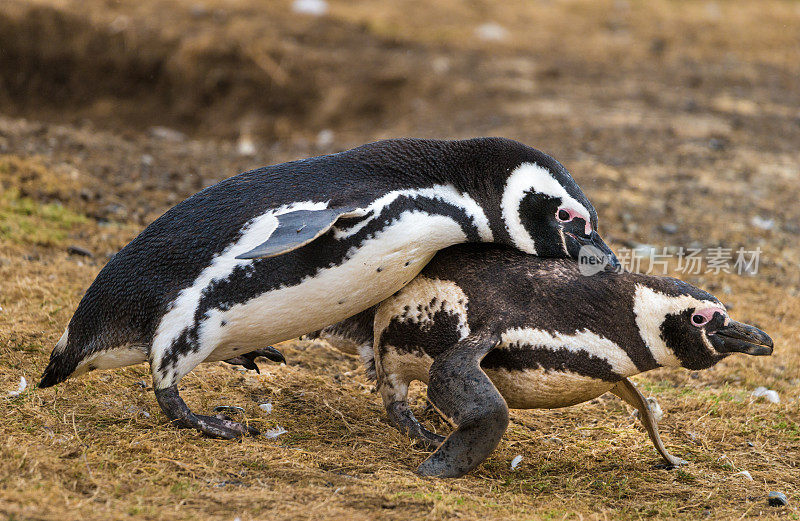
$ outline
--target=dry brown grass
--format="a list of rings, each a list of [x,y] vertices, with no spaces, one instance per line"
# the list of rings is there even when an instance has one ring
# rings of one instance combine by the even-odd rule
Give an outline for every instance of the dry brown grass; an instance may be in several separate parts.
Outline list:
[[[646,437],[621,403],[609,398],[561,411],[516,412],[503,444],[484,466],[463,480],[443,481],[419,479],[411,471],[426,456],[386,424],[379,399],[354,359],[306,341],[283,345],[290,366],[262,366],[263,374],[242,373],[220,364],[201,367],[184,380],[184,396],[198,411],[229,403],[245,407],[245,419],[264,430],[282,426],[289,431],[277,440],[249,439],[239,442],[216,441],[169,427],[154,402],[147,368],[138,367],[81,378],[44,392],[30,388],[19,398],[6,400],[0,475],[0,510],[15,519],[225,519],[314,519],[346,516],[358,519],[446,518],[454,515],[471,518],[641,517],[702,516],[708,510],[716,517],[769,511],[763,497],[775,488],[794,498],[797,494],[799,449],[797,354],[791,348],[798,338],[797,324],[787,319],[799,308],[797,298],[784,296],[777,307],[769,305],[781,292],[757,279],[732,276],[715,280],[730,287],[734,312],[758,323],[776,337],[777,353],[773,359],[734,358],[694,378],[684,371],[657,371],[637,380],[649,393],[657,396],[668,414],[661,426],[670,449],[692,462],[687,468],[670,471],[653,469],[658,460]],[[65,254],[65,247],[75,242],[94,251],[118,248],[136,233],[136,227],[114,224],[101,226],[77,213],[81,205],[69,198],[81,181],[71,174],[50,171],[39,161],[5,157],[0,164],[5,197],[0,208],[4,228],[41,213],[62,188],[65,235],[33,240],[4,241],[0,255],[0,277],[4,282],[0,301],[1,389],[13,389],[20,375],[33,383],[83,291],[103,262]],[[748,393],[759,384],[781,392],[782,405],[753,402]],[[37,187],[54,186],[21,205],[30,178]],[[519,453],[525,458],[517,471],[510,470],[509,461]],[[275,412],[265,416],[257,404],[273,402]],[[747,469],[756,481],[748,482],[734,473]],[[425,418],[440,430],[446,427],[428,414]]]
[[[169,143],[126,128],[125,109],[153,119],[163,107],[162,92],[145,79],[134,97],[120,101],[107,92],[85,104],[21,112],[69,123],[61,126],[0,117],[0,364],[0,400],[6,416],[0,424],[0,516],[15,520],[164,519],[478,519],[799,518],[800,448],[800,266],[798,186],[800,10],[796,2],[510,2],[332,2],[330,23],[287,18],[287,2],[206,1],[210,15],[191,16],[192,2],[31,1],[97,25],[62,35],[64,48],[80,52],[122,15],[128,23],[118,34],[129,54],[109,55],[109,89],[122,80],[137,51],[172,53],[165,74],[208,76],[215,65],[203,58],[225,48],[257,91],[276,71],[249,72],[246,54],[266,48],[284,60],[288,94],[309,77],[296,72],[324,62],[341,43],[350,58],[324,70],[321,93],[340,92],[314,101],[301,121],[289,112],[268,113],[263,136],[284,138],[252,159],[237,155],[232,144],[211,139]],[[169,427],[154,401],[148,369],[143,366],[90,375],[41,392],[33,386],[80,297],[106,259],[170,204],[207,184],[252,166],[327,151],[312,142],[321,124],[336,130],[335,149],[389,135],[507,135],[550,151],[565,162],[599,209],[604,234],[616,248],[636,243],[763,248],[759,275],[707,274],[683,277],[719,295],[738,319],[757,324],[773,336],[777,350],[772,358],[733,357],[706,372],[654,371],[635,380],[663,406],[662,434],[671,451],[692,463],[679,471],[653,469],[659,461],[645,434],[619,401],[607,397],[561,411],[514,411],[508,434],[488,462],[466,478],[446,481],[417,478],[412,471],[426,456],[386,423],[380,400],[354,359],[308,341],[283,344],[289,366],[262,366],[261,376],[217,364],[200,367],[182,381],[184,398],[198,411],[229,404],[245,408],[244,418],[264,431],[281,426],[289,431],[275,440],[218,441]],[[249,116],[233,101],[200,116],[205,135],[227,136]],[[343,92],[363,79],[382,125],[353,124]],[[511,38],[500,46],[474,40],[473,27],[489,19],[506,25]],[[385,60],[396,75],[419,77],[400,88],[372,70]],[[778,406],[751,399],[750,393],[761,384],[781,393]],[[771,489],[789,496],[788,508],[771,509],[764,498]],[[70,123],[86,116],[109,123],[118,133]],[[0,13],[10,19],[27,13],[28,2],[17,2]],[[31,385],[20,397],[6,398],[22,375]],[[775,219],[770,231],[750,225],[755,216]],[[94,258],[67,254],[70,244],[89,249]],[[423,413],[424,420],[439,431],[447,429],[434,415]],[[664,222],[676,223],[678,232],[667,235],[658,228]],[[340,83],[335,75],[343,64],[354,63]],[[417,387],[416,408],[422,412],[424,389]],[[308,115],[321,107],[329,111],[320,121]],[[516,471],[508,465],[516,454],[524,457]],[[275,406],[268,416],[257,405],[267,401]],[[156,101],[140,99],[152,87]],[[752,483],[735,474],[750,471]]]

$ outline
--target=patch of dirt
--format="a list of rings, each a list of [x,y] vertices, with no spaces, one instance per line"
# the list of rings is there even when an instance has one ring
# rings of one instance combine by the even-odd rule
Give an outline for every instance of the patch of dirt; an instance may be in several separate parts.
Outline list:
[[[9,114],[75,120],[86,118],[119,130],[142,130],[155,121],[184,130],[229,137],[245,132],[272,139],[290,137],[299,129],[307,132],[345,124],[354,127],[376,126],[401,116],[418,97],[435,101],[437,92],[447,88],[446,79],[418,73],[418,68],[431,54],[370,33],[364,26],[340,20],[280,16],[287,7],[267,4],[210,9],[197,4],[151,3],[153,18],[128,14],[122,9],[107,11],[103,4],[72,5],[70,9],[12,1],[0,14],[0,86],[0,107]]]

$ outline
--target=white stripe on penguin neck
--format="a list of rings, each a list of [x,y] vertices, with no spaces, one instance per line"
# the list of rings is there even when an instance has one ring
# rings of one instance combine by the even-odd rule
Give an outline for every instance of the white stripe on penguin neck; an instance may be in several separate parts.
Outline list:
[[[493,242],[493,236],[488,219],[482,207],[471,197],[466,193],[459,192],[453,185],[435,185],[428,188],[409,189],[392,191],[375,200],[363,209],[364,213],[372,212],[370,216],[351,227],[346,229],[341,229],[334,227],[334,238],[341,240],[353,236],[381,214],[384,209],[400,197],[419,198],[424,198],[441,201],[445,203],[462,209],[475,225],[482,241],[487,242]]]
[[[525,196],[530,192],[541,193],[552,197],[561,199],[561,204],[573,209],[588,223],[590,222],[590,213],[585,207],[570,195],[566,190],[553,176],[549,170],[534,163],[521,163],[508,177],[502,198],[501,205],[502,213],[505,224],[511,238],[517,248],[529,254],[537,254],[536,247],[533,239],[522,223],[520,216],[520,205]]]
[[[535,346],[554,350],[563,348],[575,353],[582,352],[606,360],[616,374],[626,377],[639,373],[639,371],[625,350],[613,341],[586,329],[577,331],[573,335],[560,332],[550,332],[545,330],[532,328],[511,328],[502,333],[500,348],[505,349],[521,346]]]
[[[671,348],[668,347],[661,334],[661,326],[667,315],[680,313],[690,308],[701,308],[711,306],[719,306],[718,303],[708,300],[701,300],[688,295],[671,296],[654,290],[641,284],[637,284],[634,300],[633,309],[639,333],[658,364],[664,367],[680,367],[681,363]]]

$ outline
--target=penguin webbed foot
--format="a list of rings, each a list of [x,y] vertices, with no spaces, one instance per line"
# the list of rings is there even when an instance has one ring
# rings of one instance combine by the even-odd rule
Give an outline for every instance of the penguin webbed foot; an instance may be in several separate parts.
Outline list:
[[[632,382],[625,377],[615,385],[611,390],[611,392],[639,411],[640,419],[654,446],[663,459],[663,462],[655,465],[655,468],[664,469],[672,469],[683,465],[687,465],[689,462],[673,455],[667,450],[662,441],[658,429],[657,422],[645,398]]]
[[[688,465],[690,463],[687,461],[673,456],[675,460],[674,462],[670,462],[662,461],[653,465],[653,469],[664,470],[672,470],[680,467],[684,465]]]
[[[386,408],[390,423],[402,433],[405,434],[428,450],[434,450],[440,446],[444,441],[445,437],[434,433],[424,428],[415,417],[411,411],[406,401],[394,401]]]
[[[155,389],[155,394],[160,407],[171,423],[180,428],[193,428],[213,438],[230,439],[236,439],[247,435],[254,436],[261,434],[258,430],[242,423],[237,422],[225,415],[219,414],[214,416],[198,415],[191,411],[179,395],[176,385],[161,389]]]
[[[272,361],[285,364],[286,360],[283,354],[278,350],[271,346],[266,347],[225,360],[223,362],[233,365],[239,365],[244,367],[249,370],[254,370],[260,374],[260,370],[255,362],[257,358],[262,357]]]
[[[197,424],[188,426],[191,428],[196,428],[208,436],[225,439],[233,439],[240,438],[244,436],[256,436],[260,434],[259,430],[234,420],[226,415],[218,414],[213,416],[201,415],[194,415],[197,420]]]

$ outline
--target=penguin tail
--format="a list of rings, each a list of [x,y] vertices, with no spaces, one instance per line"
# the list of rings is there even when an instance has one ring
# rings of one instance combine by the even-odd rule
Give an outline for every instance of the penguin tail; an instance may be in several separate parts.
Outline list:
[[[62,382],[71,376],[75,371],[80,361],[79,357],[71,356],[72,355],[67,348],[69,332],[69,328],[67,328],[61,338],[56,344],[51,354],[49,362],[43,373],[39,386],[41,388],[50,387]]]
[[[74,371],[74,366],[71,370],[65,368],[65,366],[60,358],[51,359],[43,374],[38,387],[41,388],[45,388],[53,386],[62,382],[68,378]]]
[[[98,334],[80,335],[82,334],[71,335],[68,327],[52,351],[49,362],[42,376],[39,387],[44,388],[56,385],[71,377],[80,375],[98,369],[109,369],[133,365],[147,361],[147,349],[145,345],[133,342],[119,343],[118,338],[114,344],[103,339],[106,335]]]

